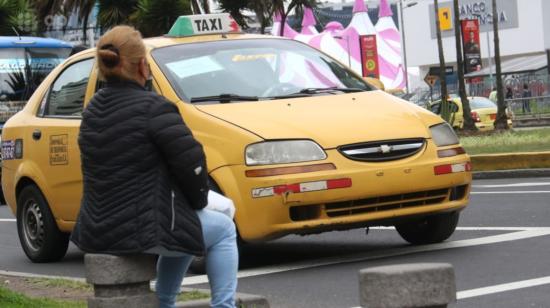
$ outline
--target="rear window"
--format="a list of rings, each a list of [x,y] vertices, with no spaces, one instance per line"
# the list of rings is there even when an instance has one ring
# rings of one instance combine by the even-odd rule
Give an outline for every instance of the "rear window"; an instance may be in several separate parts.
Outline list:
[[[471,109],[491,108],[497,108],[496,104],[487,98],[481,97],[475,97],[470,99],[470,105]]]

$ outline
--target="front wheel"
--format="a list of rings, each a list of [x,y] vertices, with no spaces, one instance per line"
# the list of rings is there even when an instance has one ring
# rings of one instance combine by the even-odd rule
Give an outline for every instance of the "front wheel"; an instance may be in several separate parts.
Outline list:
[[[35,185],[24,187],[17,199],[17,225],[19,238],[23,249],[28,258],[33,262],[38,263],[53,262],[61,260],[65,255],[68,248],[69,238],[69,234],[61,232],[57,226],[55,220],[45,199],[39,189]]]
[[[458,223],[459,217],[459,212],[450,212],[452,213],[447,213],[424,217],[422,219],[396,225],[396,229],[403,239],[412,244],[430,244],[442,242],[449,238],[454,232]]]

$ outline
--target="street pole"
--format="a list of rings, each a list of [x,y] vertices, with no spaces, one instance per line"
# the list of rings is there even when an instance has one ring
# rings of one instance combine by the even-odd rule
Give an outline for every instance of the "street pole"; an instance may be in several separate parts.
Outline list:
[[[402,52],[403,64],[404,74],[406,86],[406,93],[409,94],[409,88],[408,73],[407,62],[406,53],[405,32],[404,26],[403,11],[403,0],[399,0],[399,26],[401,34],[401,40]]]
[[[547,56],[547,69],[549,76],[550,74],[550,49],[548,49],[546,50]]]
[[[492,62],[492,58],[490,44],[490,31],[488,31],[486,32],[487,40],[488,60],[489,68],[489,74],[491,85],[491,91],[493,87],[493,79]]]

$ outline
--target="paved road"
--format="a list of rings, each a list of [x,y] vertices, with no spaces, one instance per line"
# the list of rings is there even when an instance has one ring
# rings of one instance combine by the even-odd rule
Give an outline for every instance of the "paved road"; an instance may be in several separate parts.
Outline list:
[[[266,295],[273,307],[355,307],[359,305],[357,272],[361,269],[372,266],[417,262],[449,262],[455,267],[459,301],[451,307],[550,307],[550,178],[533,178],[529,179],[475,180],[470,205],[462,214],[458,229],[448,242],[418,247],[407,245],[392,228],[371,229],[367,236],[364,229],[302,237],[292,236],[268,243],[246,248],[240,272],[239,292]],[[65,260],[56,264],[32,264],[26,259],[19,246],[14,222],[1,220],[14,217],[4,205],[0,210],[0,270],[78,277],[83,277],[82,254],[72,246]],[[187,277],[183,285],[194,287],[207,288],[205,276]]]

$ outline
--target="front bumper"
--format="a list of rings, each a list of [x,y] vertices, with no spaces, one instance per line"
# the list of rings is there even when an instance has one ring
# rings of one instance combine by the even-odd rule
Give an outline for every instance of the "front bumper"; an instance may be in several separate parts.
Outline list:
[[[427,148],[414,156],[394,162],[368,163],[349,160],[335,150],[327,151],[328,158],[321,163],[331,162],[337,169],[316,172],[252,178],[245,176],[245,171],[262,167],[249,167],[242,165],[226,166],[213,171],[211,175],[225,194],[235,202],[237,209],[235,218],[241,237],[246,241],[263,241],[291,234],[306,234],[376,225],[392,225],[419,215],[423,216],[440,212],[461,210],[467,205],[471,180],[471,173],[467,171],[438,175],[434,175],[434,166],[470,162],[467,154],[441,159],[436,156],[437,150],[429,142]],[[253,197],[252,190],[259,188],[336,179],[351,179],[351,187],[295,193],[285,193],[262,197]]]

